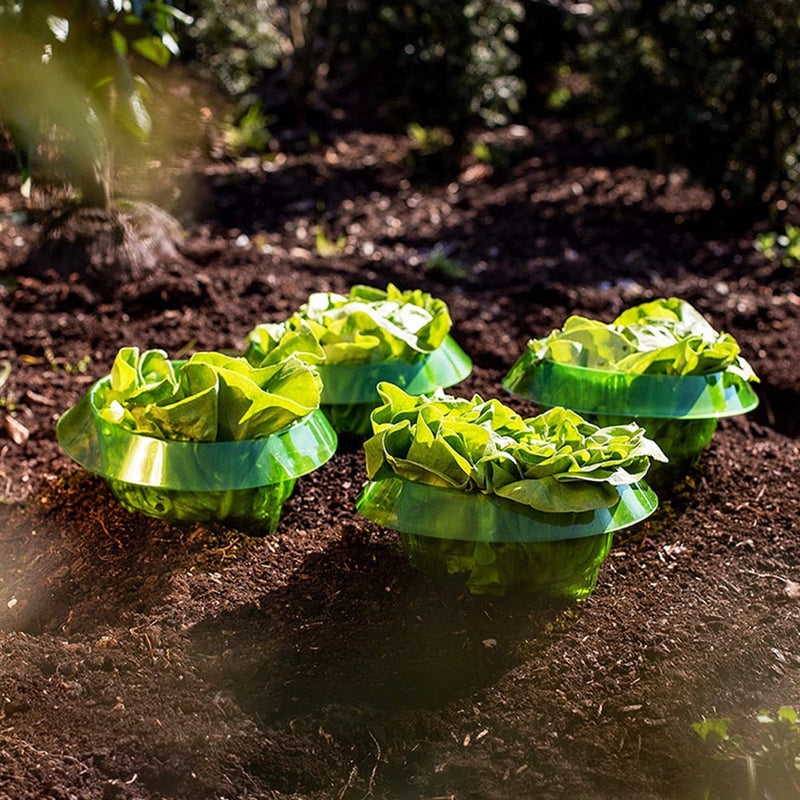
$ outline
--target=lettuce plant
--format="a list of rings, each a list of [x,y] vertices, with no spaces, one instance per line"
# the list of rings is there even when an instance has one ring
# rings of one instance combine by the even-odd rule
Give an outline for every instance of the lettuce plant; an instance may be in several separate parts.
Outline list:
[[[257,362],[261,354],[268,351],[278,331],[299,328],[305,321],[322,349],[324,362],[329,366],[348,364],[368,364],[391,360],[402,360],[412,364],[441,345],[450,330],[451,322],[446,303],[419,290],[402,291],[390,283],[386,290],[361,285],[353,286],[348,295],[332,293],[313,293],[302,307],[285,323],[258,325],[248,336],[247,359]]]
[[[285,322],[259,324],[247,337],[246,359],[255,365],[260,365],[263,355],[271,351],[277,340],[290,336],[301,337],[306,354],[320,364],[324,385],[322,408],[336,430],[368,435],[370,431],[369,417],[378,400],[374,388],[383,363],[416,365],[443,345],[451,328],[451,319],[445,302],[419,290],[402,291],[390,283],[386,290],[360,285],[354,286],[347,295],[332,293],[313,293],[300,309]],[[365,367],[362,373],[340,370],[336,374],[339,367]],[[376,400],[368,402],[352,401],[354,393]]]
[[[652,460],[666,460],[662,452],[636,423],[600,428],[571,411],[558,407],[526,420],[496,400],[485,401],[477,395],[470,400],[453,398],[440,391],[430,397],[412,397],[393,385],[382,383],[377,387],[383,402],[372,414],[373,436],[365,442],[367,474],[374,481],[397,478],[472,495],[483,495],[521,513],[573,514],[611,508],[621,499],[618,487],[635,483],[644,477]],[[501,594],[513,586],[524,585],[549,593],[584,597],[593,588],[599,567],[610,546],[610,534],[562,541],[496,542],[493,531],[485,531],[481,541],[453,538],[429,538],[406,531],[403,538],[412,561],[432,573],[464,576],[471,592]],[[452,521],[464,520],[455,506]]]
[[[372,415],[374,434],[364,445],[368,477],[377,478],[386,471],[405,479],[436,486],[494,495],[549,513],[584,511],[610,507],[619,499],[615,486],[637,482],[647,473],[651,459],[666,460],[657,445],[644,436],[644,430],[634,423],[602,429],[571,411],[558,407],[526,420],[496,400],[483,401],[477,394],[470,400],[460,399],[438,392],[431,397],[412,397],[393,385],[382,383],[377,388],[384,402]]]
[[[212,352],[198,353],[185,362],[172,362],[162,350],[139,351],[135,346],[121,349],[116,357],[108,380],[100,385],[95,395],[95,410],[104,422],[135,434],[171,442],[241,442],[266,437],[283,430],[318,408],[322,382],[315,370],[294,353],[287,354],[279,341],[257,369],[243,359]],[[195,491],[136,484],[108,477],[110,487],[124,507],[153,516],[176,520],[240,519],[275,528],[283,501],[292,493],[294,478],[256,487],[216,491]],[[236,469],[236,464],[210,464],[199,458],[188,467],[194,474],[181,473],[187,485],[202,483],[202,475],[209,469]]]
[[[113,365],[109,384],[103,393],[99,412],[104,419],[140,434],[173,441],[232,441],[264,437],[281,429],[318,407],[321,383],[315,371],[294,355],[258,368],[252,367],[246,360],[214,352],[196,353],[187,361],[176,366],[161,349],[141,352],[135,346],[121,349]]]
[[[557,398],[601,424],[621,424],[635,417],[670,458],[669,469],[657,469],[656,479],[676,476],[696,462],[702,449],[710,442],[719,416],[749,410],[758,402],[747,384],[759,381],[749,363],[741,356],[739,346],[731,335],[716,331],[697,310],[684,300],[669,298],[645,303],[625,311],[609,324],[577,316],[569,317],[562,328],[551,332],[547,337],[528,341],[525,366],[510,373],[504,384],[513,391],[525,385],[534,371],[549,364],[563,365],[597,371],[584,374],[553,370],[553,384],[546,387],[547,398]],[[649,376],[678,379],[714,376],[719,379],[714,389],[719,394],[715,404],[702,412],[686,413],[675,405],[681,396],[689,407],[699,394],[711,391],[711,384],[683,381],[648,382]],[[726,407],[725,393],[732,390],[747,401],[736,407]],[[650,410],[644,414],[634,409],[637,404]],[[526,394],[535,401],[542,399],[535,392]]]
[[[577,316],[569,316],[562,329],[553,331],[547,338],[530,340],[528,347],[538,360],[549,360],[565,364],[635,374],[684,376],[709,374],[726,370],[748,381],[756,381],[757,377],[746,360],[741,357],[739,345],[728,333],[718,333],[689,302],[676,298],[651,301],[626,310],[609,324]]]

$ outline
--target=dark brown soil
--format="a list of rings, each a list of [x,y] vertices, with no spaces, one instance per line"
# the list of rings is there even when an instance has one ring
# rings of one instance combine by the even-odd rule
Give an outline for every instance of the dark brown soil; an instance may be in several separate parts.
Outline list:
[[[469,160],[452,180],[428,182],[411,168],[407,140],[382,134],[341,133],[308,153],[232,163],[187,160],[172,182],[183,191],[174,209],[189,231],[179,258],[111,295],[57,267],[33,279],[19,270],[39,233],[14,194],[13,160],[3,155],[0,203],[0,358],[11,361],[12,373],[0,396],[0,798],[193,798],[433,799],[567,798],[661,800],[700,797],[714,770],[690,725],[704,717],[728,716],[747,734],[756,710],[800,703],[800,466],[799,277],[792,270],[768,263],[752,248],[755,230],[726,230],[707,219],[708,197],[679,174],[662,174],[627,163],[587,132],[549,120],[491,135],[506,163],[493,167]],[[78,469],[57,449],[53,423],[109,367],[119,346],[163,347],[174,356],[201,349],[242,347],[246,332],[258,321],[280,320],[312,291],[389,281],[434,292],[450,303],[455,337],[475,361],[475,372],[456,392],[500,396],[529,414],[536,409],[503,395],[499,382],[532,335],[543,335],[573,311],[609,319],[625,306],[659,295],[681,295],[737,337],[761,378],[761,407],[747,418],[724,421],[695,471],[661,492],[662,507],[649,522],[617,536],[593,597],[574,608],[542,606],[528,598],[482,599],[437,587],[409,567],[394,535],[358,517],[353,503],[366,476],[358,444],[345,441],[333,461],[298,482],[276,535],[262,540],[219,525],[178,526],[126,513],[100,481]],[[427,263],[437,245],[465,273],[459,279]],[[727,798],[744,797],[743,772],[721,771]],[[331,243],[346,241],[325,258],[317,253],[316,229]]]

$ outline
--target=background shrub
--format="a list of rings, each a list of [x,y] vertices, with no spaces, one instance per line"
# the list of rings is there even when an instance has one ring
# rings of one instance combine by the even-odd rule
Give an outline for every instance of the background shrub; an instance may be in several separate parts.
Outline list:
[[[233,94],[254,90],[267,114],[292,110],[307,119],[308,111],[342,107],[362,124],[381,123],[401,132],[413,123],[425,129],[447,128],[456,154],[470,123],[497,125],[524,113],[554,112],[583,92],[566,110],[587,110],[591,121],[607,127],[616,142],[649,154],[658,167],[682,166],[714,192],[719,206],[751,212],[796,196],[799,176],[800,80],[800,11],[795,0],[597,0],[591,4],[566,0],[236,0],[191,0],[187,8],[198,20],[187,32],[187,48]]]
[[[472,120],[478,119],[490,125],[501,124],[517,113],[525,84],[514,74],[520,59],[512,48],[518,37],[517,25],[524,19],[523,3],[510,0],[473,0],[467,3],[431,0],[413,0],[409,2],[363,2],[355,17],[349,20],[347,35],[342,38],[337,53],[342,71],[349,69],[355,83],[365,89],[373,107],[386,118],[402,127],[412,121],[426,126],[443,125],[458,133]]]
[[[427,126],[444,125],[458,132],[477,118],[488,124],[503,123],[518,111],[525,84],[515,73],[520,60],[512,47],[518,36],[517,26],[524,18],[524,3],[518,0],[397,0],[378,2],[363,0],[236,0],[224,3],[219,0],[194,0],[185,8],[197,18],[194,26],[186,31],[183,49],[234,94],[255,89],[264,96],[268,110],[288,97],[301,113],[315,95],[327,93],[334,104],[346,103],[348,97],[357,97],[360,116],[383,120],[401,131],[412,121]]]
[[[794,192],[800,172],[798,165],[800,109],[800,10],[795,0],[659,0],[598,0],[583,22],[582,64],[589,72],[595,117],[613,131],[617,138],[654,153],[662,164],[680,162],[714,191],[719,201],[726,206],[752,209]]]
[[[0,0],[0,119],[14,142],[21,170],[23,194],[29,194],[34,171],[55,166],[81,195],[83,204],[105,207],[111,200],[111,152],[133,139],[147,140],[151,126],[143,80],[130,69],[130,55],[164,66],[179,50],[173,34],[176,21],[189,22],[188,18],[168,3],[146,3],[142,0],[70,0]]]
[[[194,61],[206,76],[215,78],[229,94],[236,96],[248,91],[268,72],[278,69],[292,46],[289,29],[287,4],[272,0],[191,0],[184,5],[196,21],[183,32],[181,49],[187,59]]]

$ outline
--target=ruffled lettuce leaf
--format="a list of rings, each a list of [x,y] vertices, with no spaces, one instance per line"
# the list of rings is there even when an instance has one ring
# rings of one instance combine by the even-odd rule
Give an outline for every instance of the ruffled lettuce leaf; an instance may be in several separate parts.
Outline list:
[[[740,349],[734,338],[726,333],[719,333],[687,302],[674,297],[648,302],[624,311],[610,325],[578,316],[569,317],[562,328],[554,331],[547,338],[530,340],[528,347],[538,359],[596,369],[641,374],[686,376],[727,371],[749,381],[759,381],[750,365],[740,354]]]
[[[321,382],[316,371],[293,353],[277,360],[268,352],[264,354],[264,366],[254,367],[244,359],[213,352],[195,354],[176,369],[163,351],[150,350],[140,354],[138,348],[122,348],[115,359],[108,388],[99,396],[99,414],[108,421],[123,426],[134,432],[168,440],[200,442],[242,440],[266,436],[283,428],[319,407]],[[279,340],[275,349],[281,351]]]
[[[402,291],[390,283],[385,290],[361,285],[353,286],[348,295],[321,292],[311,294],[306,302],[289,320],[279,325],[260,325],[248,334],[246,356],[251,363],[259,363],[260,353],[268,351],[277,344],[289,352],[312,354],[327,365],[366,364],[390,360],[402,360],[413,363],[440,346],[450,331],[451,321],[446,303],[419,290]]]
[[[277,363],[293,355],[305,363],[313,365],[321,363],[325,358],[325,353],[310,326],[305,320],[295,316],[282,323],[263,323],[257,326],[247,336],[247,349],[244,357],[253,365],[259,367]]]
[[[635,423],[599,428],[573,412],[559,407],[527,420],[496,400],[485,401],[477,395],[470,400],[454,398],[440,391],[429,397],[412,397],[393,384],[381,383],[377,388],[383,402],[372,414],[374,435],[364,444],[368,477],[375,478],[387,474],[430,485],[493,494],[545,512],[576,512],[611,507],[619,497],[616,486],[640,480],[646,474],[651,459],[667,461],[660,448],[644,435],[644,430]]]

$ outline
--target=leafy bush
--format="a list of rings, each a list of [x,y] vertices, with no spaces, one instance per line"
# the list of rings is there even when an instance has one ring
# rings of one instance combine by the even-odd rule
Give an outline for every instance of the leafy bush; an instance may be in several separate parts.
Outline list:
[[[654,153],[663,162],[682,163],[715,193],[719,203],[749,210],[793,192],[800,177],[800,134],[800,85],[795,78],[800,68],[800,25],[794,0],[775,0],[766,6],[757,0],[730,3],[726,0],[668,0],[653,4],[643,0],[599,1],[585,20],[582,59],[594,85],[596,118],[611,128],[618,137]]]
[[[186,48],[203,65],[209,68],[234,95],[264,84],[265,78],[282,72],[283,86],[270,81],[268,107],[280,102],[283,92],[299,106],[307,106],[312,92],[335,86],[340,103],[343,89],[350,87],[368,96],[372,110],[402,129],[411,121],[427,126],[443,125],[460,132],[476,116],[491,124],[503,122],[518,109],[525,86],[515,72],[520,60],[512,48],[517,39],[517,25],[524,18],[523,3],[518,0],[472,0],[466,3],[419,0],[386,2],[305,0],[283,3],[273,0],[221,3],[216,0],[197,0],[190,6],[198,21],[186,34]]]
[[[517,25],[523,18],[523,3],[510,0],[472,0],[466,3],[414,0],[410,2],[361,3],[355,19],[348,19],[348,34],[338,48],[338,58],[349,61],[349,68],[356,72],[356,82],[366,89],[375,106],[380,106],[389,118],[401,126],[413,121],[425,126],[444,125],[458,132],[473,118],[478,117],[488,124],[502,123],[517,111],[525,85],[514,73],[520,59],[511,47],[517,39]]]
[[[550,0],[528,0],[523,4],[524,18],[518,24],[518,39],[510,45],[519,59],[515,73],[524,83],[526,90],[523,106],[525,112],[535,114],[541,112],[543,107],[552,108],[559,105],[565,105],[572,97],[571,91],[558,81],[563,73],[570,74],[566,63],[574,60],[571,56],[579,42],[577,22],[581,17],[572,13],[567,4]]]
[[[145,106],[144,82],[130,70],[128,56],[130,52],[162,66],[179,50],[173,32],[175,21],[190,22],[188,17],[167,3],[146,3],[142,0],[80,0],[67,4],[53,0],[0,0],[0,118],[14,141],[21,167],[23,194],[29,194],[33,168],[46,146],[50,154],[59,155],[68,179],[81,191],[85,205],[107,206],[110,196],[110,148],[122,134],[146,140],[152,127]]]
[[[345,3],[322,0],[291,0],[287,3],[276,0],[235,0],[223,3],[218,0],[191,0],[190,6],[197,23],[186,31],[183,48],[199,65],[202,70],[215,77],[229,93],[235,96],[253,90],[263,94],[270,109],[292,100],[301,111],[308,110],[312,93],[322,87],[330,68],[331,56],[345,27],[350,30],[352,12]],[[266,79],[276,77],[277,81]]]
[[[185,54],[199,63],[207,74],[215,76],[230,94],[239,95],[249,90],[267,72],[278,68],[291,48],[291,38],[288,15],[284,5],[274,0],[234,0],[222,3],[217,0],[196,0],[189,4],[196,21],[194,25],[184,31],[181,47]]]

